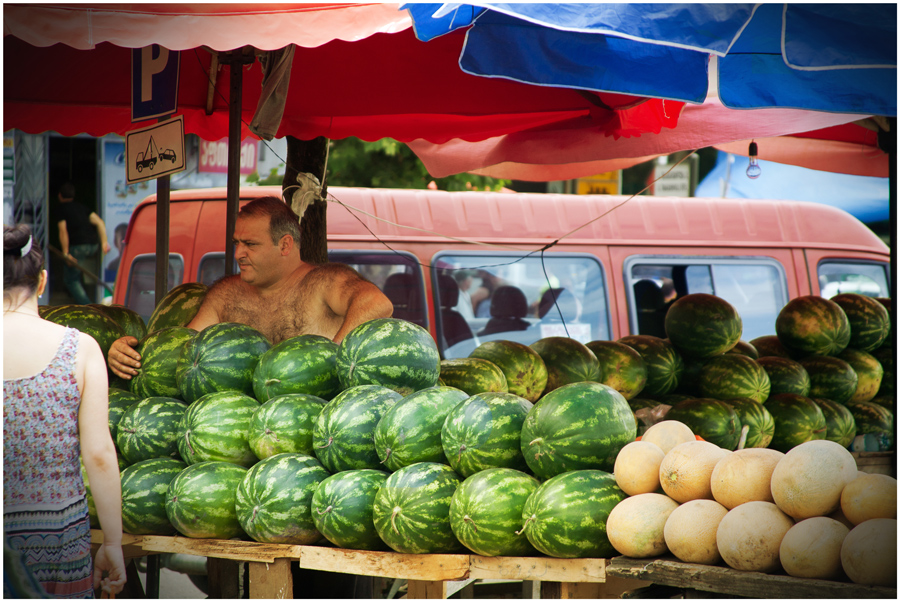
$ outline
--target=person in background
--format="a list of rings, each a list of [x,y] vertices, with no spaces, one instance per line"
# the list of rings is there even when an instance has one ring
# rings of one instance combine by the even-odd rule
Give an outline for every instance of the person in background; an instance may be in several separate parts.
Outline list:
[[[114,245],[119,254],[107,264],[104,275],[104,281],[114,283],[124,250],[124,241],[127,231],[127,223],[119,223],[114,230]]]
[[[56,597],[93,597],[95,587],[113,595],[121,592],[126,579],[122,548],[121,491],[116,451],[108,428],[108,383],[105,362],[98,343],[87,334],[43,320],[38,314],[38,299],[47,284],[44,256],[27,225],[4,226],[4,302],[3,325],[4,349],[18,352],[3,354],[3,494],[4,534],[7,544],[17,551],[46,591]],[[104,535],[92,566],[90,524],[81,461],[87,473]]]
[[[89,211],[83,204],[75,202],[75,187],[68,182],[61,186],[58,196],[60,202],[59,209],[58,230],[61,250],[65,260],[63,279],[69,293],[77,304],[88,304],[92,302],[84,288],[81,271],[76,267],[79,262],[95,256],[100,249],[104,255],[110,250],[104,221],[95,212]]]
[[[454,309],[458,312],[467,320],[475,318],[471,297],[469,292],[474,281],[474,276],[475,272],[472,270],[462,269],[460,270],[455,270],[452,274],[458,285],[459,289],[459,300]]]

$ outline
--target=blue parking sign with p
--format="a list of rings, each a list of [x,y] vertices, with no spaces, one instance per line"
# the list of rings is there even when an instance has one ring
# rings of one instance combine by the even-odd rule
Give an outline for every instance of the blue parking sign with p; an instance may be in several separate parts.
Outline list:
[[[180,51],[171,51],[157,44],[144,47],[132,49],[132,122],[141,121],[174,113],[177,109],[177,99],[180,59]]]

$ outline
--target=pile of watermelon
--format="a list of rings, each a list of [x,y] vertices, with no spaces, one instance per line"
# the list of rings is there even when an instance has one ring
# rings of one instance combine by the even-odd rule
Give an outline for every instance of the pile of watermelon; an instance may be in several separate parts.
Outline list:
[[[223,322],[198,332],[187,328],[206,289],[193,283],[174,288],[159,305],[137,344],[143,359],[140,374],[129,381],[111,381],[109,425],[121,457],[124,529],[135,534],[178,534],[201,538],[243,537],[269,543],[326,544],[355,549],[391,549],[404,553],[435,553],[468,550],[481,555],[524,555],[540,553],[556,557],[608,557],[616,553],[606,534],[606,518],[626,496],[613,475],[618,453],[649,425],[667,416],[683,422],[706,440],[726,449],[769,447],[786,450],[805,441],[828,438],[848,447],[860,433],[872,435],[885,449],[893,446],[893,374],[892,351],[871,325],[857,318],[851,301],[882,319],[879,333],[886,334],[890,321],[865,301],[800,299],[810,306],[786,306],[775,340],[742,342],[740,317],[728,303],[709,295],[688,295],[671,306],[666,339],[640,335],[584,344],[565,337],[547,337],[529,346],[510,341],[490,341],[475,349],[469,358],[442,361],[433,338],[425,329],[401,319],[376,319],[359,326],[338,345],[323,337],[301,336],[273,346],[251,327]],[[114,316],[92,307],[114,339],[144,322],[118,307]],[[810,308],[821,300],[835,306],[830,313],[817,313]],[[881,372],[870,377],[863,368],[877,364]],[[51,314],[64,321],[65,310]]]

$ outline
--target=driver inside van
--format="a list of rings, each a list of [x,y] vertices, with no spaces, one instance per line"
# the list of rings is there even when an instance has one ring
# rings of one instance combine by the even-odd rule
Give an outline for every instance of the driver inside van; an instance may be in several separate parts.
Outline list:
[[[313,265],[301,261],[299,218],[289,206],[276,197],[262,197],[247,204],[239,211],[234,232],[235,258],[241,274],[222,278],[210,287],[196,315],[186,327],[199,331],[211,325],[223,322],[241,323],[255,328],[274,345],[289,338],[307,334],[324,336],[338,343],[356,326],[373,319],[391,317],[393,304],[377,287],[346,265],[335,263]],[[116,375],[128,379],[137,374],[141,357],[134,348],[138,340],[127,335],[113,342],[108,355],[109,366]]]

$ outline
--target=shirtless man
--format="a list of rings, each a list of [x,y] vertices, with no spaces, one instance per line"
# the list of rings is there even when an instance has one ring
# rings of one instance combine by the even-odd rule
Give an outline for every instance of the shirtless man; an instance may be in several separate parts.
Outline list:
[[[276,197],[265,197],[250,202],[239,211],[234,233],[235,255],[241,273],[223,278],[210,287],[197,314],[187,326],[198,331],[221,322],[241,323],[257,329],[274,345],[286,339],[306,334],[322,335],[339,344],[351,330],[363,322],[392,315],[393,304],[375,285],[364,279],[353,268],[337,263],[314,266],[300,260],[299,246],[300,232],[298,218],[288,205]],[[129,380],[140,366],[140,356],[134,348],[138,340],[127,335],[115,341],[109,350],[109,366],[116,375]]]

